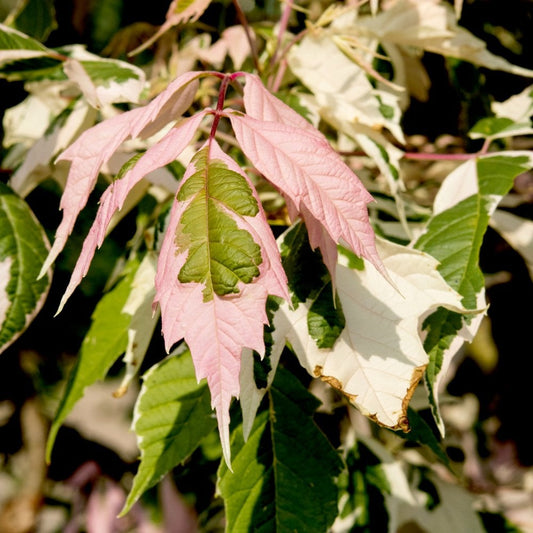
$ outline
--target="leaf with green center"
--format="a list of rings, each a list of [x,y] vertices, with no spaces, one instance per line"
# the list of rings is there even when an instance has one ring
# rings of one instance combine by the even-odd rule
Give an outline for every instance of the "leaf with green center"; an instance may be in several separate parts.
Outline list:
[[[220,161],[208,161],[208,146],[196,154],[191,164],[195,165],[197,171],[189,177],[180,190],[177,197],[178,201],[189,201],[182,215],[176,241],[178,254],[188,251],[188,256],[179,273],[178,278],[181,283],[197,282],[205,284],[204,301],[212,300],[214,293],[221,295],[239,292],[238,283],[251,283],[259,274],[259,266],[262,261],[260,248],[248,231],[239,228],[233,217],[255,217],[258,212],[258,205],[245,178],[241,175],[229,169]]]
[[[129,295],[137,266],[136,262],[129,265],[125,275],[115,288],[104,296],[97,305],[92,317],[92,324],[82,344],[76,364],[69,378],[66,389],[59,406],[52,424],[48,438],[47,447],[47,459],[49,460],[54,442],[59,428],[76,403],[83,395],[86,387],[105,377],[108,371],[114,363],[126,349],[128,341],[128,328],[132,317],[122,311]]]
[[[43,278],[37,280],[38,270],[48,252],[49,246],[43,229],[35,218],[28,205],[7,186],[0,182],[0,354],[20,336],[43,306],[51,281],[51,273],[47,272]]]
[[[334,480],[342,468],[342,461],[327,439],[313,422],[312,416],[320,402],[304,389],[294,376],[283,369],[279,369],[268,393],[268,407],[257,416],[248,441],[244,443],[241,426],[234,431],[232,440],[233,474],[223,463],[219,470],[219,489],[225,503],[228,531],[288,532],[299,531],[310,533],[327,531],[337,514],[337,488]]]
[[[141,461],[122,514],[126,513],[140,496],[149,488],[154,485],[170,470],[187,459],[200,443],[216,426],[216,421],[212,414],[209,391],[206,383],[197,382],[189,350],[177,355],[172,355],[151,368],[143,377],[143,385],[136,404],[133,428],[137,436],[141,453]]]
[[[263,327],[269,321],[264,307],[269,294],[287,299],[286,277],[282,267],[276,243],[253,185],[235,162],[225,154],[215,141],[211,141],[190,164],[183,178],[177,201],[173,205],[161,250],[156,278],[156,301],[161,307],[162,327],[167,350],[184,337],[191,351],[198,379],[207,378],[213,406],[216,410],[225,462],[230,463],[229,434],[229,408],[232,397],[238,397],[240,390],[239,376],[242,350],[248,348],[264,355]],[[238,252],[238,275],[231,272],[221,275],[222,270],[211,269],[211,256],[231,267],[236,258],[224,258],[225,251],[218,250],[216,255],[204,251],[212,241],[216,240],[217,228],[209,234],[209,210],[222,213],[234,234],[225,246],[230,250],[240,240]],[[237,186],[236,190],[221,184],[220,176]],[[246,278],[240,279],[243,264],[248,271]],[[204,256],[200,262],[195,256]],[[258,268],[258,276],[252,274]]]
[[[505,154],[492,154],[465,163],[452,172],[443,183],[434,202],[434,216],[430,219],[425,233],[415,242],[415,248],[425,251],[440,261],[439,271],[444,278],[463,298],[463,304],[467,309],[484,308],[484,278],[478,264],[480,247],[490,219],[500,200],[511,189],[515,177],[533,166],[533,159],[530,152],[510,152]],[[471,340],[479,324],[479,320],[469,324],[458,314],[449,310],[440,309],[425,320],[424,328],[428,331],[424,346],[430,357],[426,378],[433,415],[440,431],[444,433],[444,426],[439,412],[437,392],[440,379],[445,375],[453,356],[466,340]]]

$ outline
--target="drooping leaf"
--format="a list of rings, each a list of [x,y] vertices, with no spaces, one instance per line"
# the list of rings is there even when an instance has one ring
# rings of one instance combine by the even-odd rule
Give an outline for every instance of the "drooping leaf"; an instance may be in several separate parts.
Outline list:
[[[131,289],[131,284],[138,264],[131,263],[124,276],[112,290],[103,296],[93,312],[91,326],[83,341],[75,367],[72,371],[63,396],[50,429],[47,445],[47,460],[49,461],[57,433],[61,425],[76,403],[83,395],[86,388],[97,381],[103,379],[113,364],[124,352],[127,346],[128,336],[128,327],[132,317],[122,311]]]
[[[140,496],[149,488],[157,483],[170,470],[187,459],[198,446],[203,438],[216,427],[216,420],[212,415],[208,386],[204,383],[197,382],[190,352],[187,350],[178,355],[172,355],[152,367],[143,377],[143,385],[136,404],[133,427],[138,439],[141,456],[139,467],[122,513],[126,513]]]
[[[4,24],[0,24],[0,76],[10,79],[24,79],[26,72],[51,69],[57,68],[62,62],[52,50],[44,46],[38,41],[19,31]]]
[[[511,64],[503,58],[489,52],[484,41],[476,37],[466,29],[458,25],[452,7],[444,2],[436,2],[432,0],[401,0],[390,4],[389,8],[383,11],[376,16],[366,16],[358,17],[356,24],[357,32],[369,39],[374,39],[383,44],[388,44],[403,47],[414,47],[438,54],[459,59],[470,62],[476,65],[495,70],[500,70],[527,77],[533,77],[533,70],[524,68]],[[353,17],[345,19],[344,30],[353,22]]]
[[[253,92],[245,93],[245,104],[247,115],[229,114],[236,137],[244,153],[261,173],[276,186],[285,198],[293,215],[300,213],[305,220],[313,249],[318,246],[333,278],[336,259],[336,245],[342,238],[355,253],[368,259],[386,276],[380,259],[375,249],[374,234],[368,220],[367,204],[373,200],[353,172],[349,169],[323,136],[304,119],[283,103],[270,95],[264,87],[252,82]]]
[[[434,216],[430,219],[425,232],[415,243],[415,247],[430,254],[439,260],[439,271],[449,284],[463,296],[463,306],[469,309],[485,307],[484,290],[484,278],[478,264],[480,247],[490,219],[500,200],[511,189],[515,176],[531,168],[533,161],[529,152],[510,152],[506,154],[492,154],[464,163],[448,176],[442,185],[434,202]],[[479,324],[479,319],[469,324],[458,314],[449,310],[441,309],[425,320],[424,328],[428,331],[424,345],[430,359],[426,375],[426,381],[434,418],[440,431],[444,433],[444,426],[438,408],[438,386],[446,373],[453,356],[466,340],[472,340]]]
[[[279,298],[269,296],[266,307],[269,324],[264,327],[265,354],[262,360],[257,352],[247,349],[243,350],[241,358],[240,381],[240,402],[243,419],[242,425],[244,441],[247,441],[253,426],[256,414],[263,398],[274,379],[283,349],[285,345],[286,329],[275,322],[276,312],[282,302]]]
[[[161,250],[156,281],[156,301],[161,307],[163,333],[167,349],[184,337],[191,351],[198,379],[206,377],[211,393],[212,405],[216,410],[225,460],[229,463],[229,407],[231,398],[239,395],[239,375],[241,351],[246,347],[264,354],[263,327],[267,322],[265,304],[268,294],[287,297],[286,278],[282,268],[276,244],[256,192],[246,176],[214,141],[209,144],[208,152],[194,158],[185,174],[170,216],[170,220]],[[237,293],[227,293],[226,288],[216,289],[217,283],[207,263],[226,264],[227,271],[234,267],[224,257],[226,251],[219,247],[203,255],[202,276],[191,275],[191,270],[182,271],[185,264],[191,263],[202,239],[207,243],[218,240],[217,228],[199,221],[197,227],[192,224],[195,213],[201,213],[205,217],[209,210],[218,210],[230,219],[260,247],[261,262],[255,262],[259,274],[248,281],[241,278],[231,290],[237,289]],[[235,208],[250,208],[250,191],[256,204],[255,216],[241,215]],[[236,189],[220,188],[219,177],[229,175],[233,182],[238,184]],[[244,237],[244,250],[249,248],[249,237]],[[204,198],[200,185],[203,181],[204,190],[209,192]],[[229,276],[233,283],[234,275],[229,271]]]
[[[44,277],[39,280],[36,279],[41,263],[48,252],[49,244],[43,229],[34,216],[29,206],[8,187],[0,182],[0,353],[15,341],[29,325],[43,305],[51,282],[51,272],[46,272]]]
[[[62,250],[74,226],[78,214],[84,207],[96,183],[99,171],[103,164],[108,161],[123,141],[130,137],[149,136],[156,132],[166,124],[177,119],[192,103],[197,87],[197,79],[202,73],[190,72],[177,78],[148,105],[130,110],[98,124],[85,132],[59,156],[58,160],[66,160],[72,163],[60,206],[63,211],[63,218],[57,230],[53,245],[42,271],[47,270]],[[122,202],[129,189],[127,186],[125,191],[121,194]],[[150,169],[159,168],[157,164],[153,161]]]
[[[219,471],[219,489],[224,501],[229,531],[287,532],[291,531],[322,532],[327,530],[337,514],[337,488],[333,480],[342,470],[342,461],[329,442],[313,422],[312,415],[319,402],[303,388],[293,375],[279,368],[275,379],[268,393],[268,406],[257,417],[248,440],[244,443],[240,426],[234,431],[232,441],[233,473],[222,463]]]
[[[352,124],[356,132],[359,125],[375,130],[388,129],[401,143],[405,140],[399,123],[401,115],[397,96],[389,92],[381,91],[373,87],[366,71],[348,57],[339,45],[342,45],[342,36],[327,32],[307,35],[297,46],[292,47],[288,57],[291,70],[315,96],[325,119],[334,126],[340,126],[342,131],[344,124]],[[391,111],[385,112],[383,100],[387,100],[386,109]]]
[[[102,244],[112,217],[123,205],[129,192],[146,174],[171,162],[184,150],[191,140],[205,113],[201,112],[186,119],[173,128],[156,144],[149,148],[121,178],[112,182],[104,192],[100,200],[99,208],[92,226],[85,240],[79,257],[59,306],[59,312],[88,271],[95,252]],[[66,212],[63,220],[56,233],[56,239],[54,247],[67,239],[68,235],[63,233],[62,227],[66,220]],[[44,266],[53,261],[52,249]],[[62,198],[62,203],[67,193],[67,187]],[[67,196],[66,201],[72,201]]]
[[[287,322],[286,337],[300,362],[312,375],[320,378],[341,391],[365,414],[380,424],[392,428],[408,429],[407,408],[415,387],[422,376],[428,361],[420,334],[420,323],[428,313],[440,306],[446,306],[461,312],[460,295],[450,288],[436,270],[437,262],[430,256],[393,243],[378,240],[378,249],[385,266],[398,290],[394,289],[381,275],[366,262],[363,270],[352,269],[347,266],[349,262],[342,254],[337,269],[337,290],[346,324],[342,332],[331,349],[320,349],[309,332],[308,317],[312,302],[308,300],[292,311],[286,304],[282,305],[274,323],[283,328],[283,321]]]

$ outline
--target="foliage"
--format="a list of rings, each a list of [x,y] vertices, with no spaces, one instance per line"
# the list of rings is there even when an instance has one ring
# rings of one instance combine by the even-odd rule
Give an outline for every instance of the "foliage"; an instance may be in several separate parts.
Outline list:
[[[447,423],[442,403],[456,355],[477,335],[487,311],[484,274],[480,264],[481,246],[491,225],[517,250],[532,273],[531,222],[499,207],[519,177],[533,168],[533,151],[515,148],[514,142],[532,134],[533,89],[526,87],[491,105],[490,116],[477,116],[471,129],[462,133],[462,152],[412,153],[404,126],[415,101],[428,100],[433,87],[423,58],[444,57],[453,76],[467,63],[527,82],[533,72],[489,51],[485,42],[460,25],[461,4],[434,0],[349,3],[285,2],[275,8],[241,4],[212,1],[172,2],[160,27],[123,26],[103,51],[76,44],[54,43],[55,11],[50,2],[33,0],[10,12],[0,26],[0,76],[11,82],[23,82],[27,97],[4,113],[3,168],[10,169],[8,184],[0,183],[0,352],[7,348],[26,330],[45,302],[54,262],[62,284],[66,269],[71,276],[58,305],[58,313],[76,313],[71,300],[93,275],[101,248],[125,226],[131,232],[113,252],[103,276],[106,281],[48,433],[47,460],[57,461],[52,452],[61,427],[86,390],[113,372],[122,375],[117,398],[142,379],[132,416],[141,458],[129,494],[121,499],[121,515],[139,517],[139,501],[148,506],[152,488],[173,474],[188,502],[178,508],[195,507],[198,528],[212,531],[223,522],[227,531],[370,531],[427,530],[487,531],[487,524],[445,450]],[[60,188],[62,218],[57,228],[36,219],[25,199]],[[207,469],[217,491],[204,503],[201,489],[185,490],[185,475]],[[440,174],[432,191],[413,175],[413,165],[427,159]],[[99,193],[98,206],[73,266],[71,247]],[[51,249],[41,224],[56,232]]]

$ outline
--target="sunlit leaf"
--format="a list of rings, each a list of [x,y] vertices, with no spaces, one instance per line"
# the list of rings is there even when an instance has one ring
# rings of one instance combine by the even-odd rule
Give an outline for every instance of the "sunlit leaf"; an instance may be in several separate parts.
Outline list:
[[[530,152],[510,152],[506,154],[492,154],[464,163],[448,176],[441,186],[434,203],[434,214],[428,223],[425,233],[415,242],[415,247],[430,254],[440,261],[439,271],[449,284],[462,295],[462,303],[467,309],[485,308],[484,289],[484,278],[478,264],[480,247],[491,216],[494,212],[500,200],[511,188],[515,177],[531,167],[532,161]],[[434,417],[441,432],[445,431],[438,407],[438,383],[445,377],[452,358],[466,340],[472,340],[480,322],[479,318],[471,323],[465,322],[461,316],[452,311],[441,309],[426,319],[424,327],[428,332],[424,345],[430,359],[426,375],[426,380]]]
[[[265,305],[268,294],[287,297],[286,281],[276,244],[255,191],[247,176],[213,141],[206,152],[202,151],[193,159],[184,176],[178,195],[179,201],[174,203],[161,251],[156,280],[156,300],[161,307],[163,332],[167,349],[184,337],[191,351],[198,379],[207,378],[213,406],[216,410],[225,460],[229,465],[229,407],[232,397],[238,397],[240,388],[239,379],[241,353],[243,348],[250,348],[262,355],[264,351],[263,327],[267,322]],[[205,217],[209,210],[217,211],[232,221],[246,236],[238,232],[236,241],[228,241],[227,245],[231,247],[243,240],[243,251],[255,249],[249,239],[259,246],[261,259],[251,261],[259,274],[241,278],[231,269],[239,266],[225,260],[226,250],[219,247],[206,255],[201,247],[200,275],[194,274],[195,269],[183,270],[186,264],[194,266],[199,241],[210,243],[225,239],[224,235],[219,236],[217,226],[201,220],[194,226],[194,216],[198,213]],[[219,189],[219,176],[226,176],[238,185],[236,189],[227,188],[224,192]],[[210,266],[211,261],[224,267],[222,274],[214,273]],[[244,260],[249,268],[250,259]],[[239,214],[241,209],[249,214]],[[234,286],[235,276],[239,278]],[[230,281],[226,284],[226,274]]]
[[[208,386],[203,382],[198,384],[189,351],[185,351],[178,355],[172,355],[152,367],[143,377],[143,385],[136,404],[133,428],[136,432],[141,452],[141,461],[125,506],[122,513],[126,513],[140,496],[149,488],[157,483],[169,471],[187,459],[198,446],[203,438],[216,427],[216,421],[212,414]]]
[[[391,278],[398,289],[394,288],[366,261],[362,270],[348,268],[349,261],[342,254],[337,270],[337,290],[346,324],[332,348],[321,350],[310,333],[308,322],[313,303],[308,299],[293,310],[284,304],[273,322],[286,330],[286,337],[300,362],[311,375],[320,378],[345,394],[351,402],[365,414],[386,427],[408,429],[407,408],[415,387],[422,376],[428,361],[421,338],[420,324],[424,317],[439,306],[446,306],[457,311],[461,311],[460,295],[447,285],[437,271],[437,262],[430,256],[402,246],[379,240],[378,249]],[[291,326],[283,325],[284,320]]]

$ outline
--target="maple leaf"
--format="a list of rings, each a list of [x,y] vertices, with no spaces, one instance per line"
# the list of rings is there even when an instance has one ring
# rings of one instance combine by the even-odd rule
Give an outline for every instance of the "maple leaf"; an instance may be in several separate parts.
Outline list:
[[[255,75],[246,74],[246,84],[244,88],[244,103],[247,114],[228,113],[237,139],[242,150],[258,170],[272,183],[288,201],[289,210],[293,215],[299,213],[305,221],[309,231],[313,248],[319,247],[334,278],[337,253],[336,245],[342,240],[358,255],[367,259],[388,279],[387,274],[376,250],[374,234],[370,224],[366,205],[373,199],[350,168],[346,165],[321,133],[288,106],[270,94]]]
[[[63,211],[63,218],[56,232],[54,243],[41,270],[40,277],[44,275],[64,247],[68,237],[72,231],[79,212],[84,208],[91,192],[95,186],[99,171],[103,164],[110,159],[117,149],[127,138],[141,136],[148,137],[159,130],[167,123],[177,119],[190,107],[197,88],[197,79],[202,73],[190,72],[175,79],[168,87],[146,106],[133,109],[100,123],[86,131],[59,156],[57,160],[66,160],[72,162],[67,181],[59,206]]]
[[[170,216],[169,225],[162,245],[156,279],[156,301],[161,307],[163,333],[167,350],[183,337],[190,347],[198,380],[206,377],[211,393],[212,405],[216,410],[225,460],[230,465],[229,432],[229,407],[232,397],[239,397],[239,378],[241,351],[245,347],[264,354],[263,327],[268,321],[265,309],[266,298],[270,294],[288,298],[286,279],[281,263],[277,246],[256,192],[249,180],[233,160],[226,155],[214,141],[208,142],[192,160],[186,171]]]

